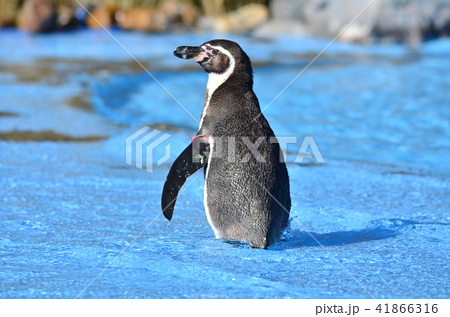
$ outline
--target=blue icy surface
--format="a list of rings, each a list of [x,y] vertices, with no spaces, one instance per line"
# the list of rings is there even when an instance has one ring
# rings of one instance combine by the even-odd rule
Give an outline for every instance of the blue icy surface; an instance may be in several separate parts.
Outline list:
[[[115,40],[104,32],[83,32],[31,37],[14,31],[1,31],[0,39],[0,113],[16,114],[0,116],[0,132],[49,130],[69,136],[106,136],[107,140],[95,142],[22,142],[0,141],[0,298],[448,298],[450,294],[450,62],[450,40],[428,42],[415,50],[399,45],[354,45],[334,43],[309,67],[311,60],[328,44],[328,40],[305,38],[281,38],[269,41],[239,36],[226,36],[240,42],[254,63],[255,89],[265,114],[278,136],[298,139],[286,148],[293,205],[291,227],[282,241],[266,250],[251,249],[248,245],[215,240],[204,214],[202,172],[197,173],[189,179],[177,202],[174,217],[170,223],[160,213],[161,190],[171,163],[195,134],[202,108],[206,76],[197,64],[176,59],[171,53],[178,45],[196,45],[218,36],[197,34],[160,35],[114,32]],[[166,145],[170,144],[170,160],[152,166],[152,173],[125,164],[125,139],[146,125],[171,135],[154,156],[161,157]],[[299,153],[302,141],[307,136],[313,137],[326,163],[319,163]],[[80,98],[92,106],[91,111],[69,106]],[[149,72],[141,68],[130,54],[145,66]]]

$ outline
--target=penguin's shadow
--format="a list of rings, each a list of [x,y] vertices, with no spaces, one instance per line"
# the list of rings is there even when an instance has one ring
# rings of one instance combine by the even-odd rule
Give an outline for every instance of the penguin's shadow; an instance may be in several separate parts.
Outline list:
[[[375,228],[371,229],[366,229],[358,231],[344,231],[325,233],[321,234],[312,232],[307,232],[299,230],[294,230],[289,232],[287,237],[276,244],[269,247],[270,250],[277,250],[279,251],[289,249],[306,247],[335,246],[340,246],[360,243],[377,240],[381,240],[393,238],[400,234],[397,230],[382,228]]]

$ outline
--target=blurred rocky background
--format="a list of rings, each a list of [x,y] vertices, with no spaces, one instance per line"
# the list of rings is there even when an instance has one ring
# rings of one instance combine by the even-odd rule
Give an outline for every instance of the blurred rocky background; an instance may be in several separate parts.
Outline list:
[[[220,32],[249,32],[260,37],[269,37],[287,34],[294,34],[304,36],[339,37],[340,41],[357,42],[390,41],[414,44],[422,41],[450,35],[450,0],[268,0],[0,0],[0,27],[16,27],[26,32],[33,33],[51,32],[85,27],[96,29],[103,27],[145,32],[172,32],[195,31]]]

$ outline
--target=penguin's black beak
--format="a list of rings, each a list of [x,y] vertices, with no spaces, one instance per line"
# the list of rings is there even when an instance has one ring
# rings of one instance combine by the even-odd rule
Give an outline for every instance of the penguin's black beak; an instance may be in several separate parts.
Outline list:
[[[185,46],[181,46],[175,49],[174,54],[176,56],[183,59],[188,59],[193,60],[199,63],[202,63],[206,61],[212,56],[217,54],[219,52],[215,49],[209,49],[207,46],[203,45],[201,47]]]
[[[198,57],[203,53],[203,49],[201,47],[187,46],[180,46],[175,49],[174,54],[177,57],[184,59],[194,59]]]

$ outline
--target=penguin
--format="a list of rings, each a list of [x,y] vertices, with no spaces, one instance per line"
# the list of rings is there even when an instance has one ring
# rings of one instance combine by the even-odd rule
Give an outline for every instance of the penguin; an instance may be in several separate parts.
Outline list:
[[[266,249],[270,245],[276,243],[288,225],[291,206],[289,176],[279,144],[272,129],[261,111],[259,102],[253,90],[253,72],[250,59],[238,44],[228,40],[218,39],[206,42],[198,46],[181,46],[175,49],[174,55],[182,59],[192,60],[201,65],[208,75],[204,104],[197,135],[193,137],[191,142],[175,161],[169,171],[163,189],[161,202],[164,216],[170,221],[173,215],[175,204],[179,191],[189,176],[204,168],[204,206],[207,220],[218,240],[247,242],[254,248]]]

